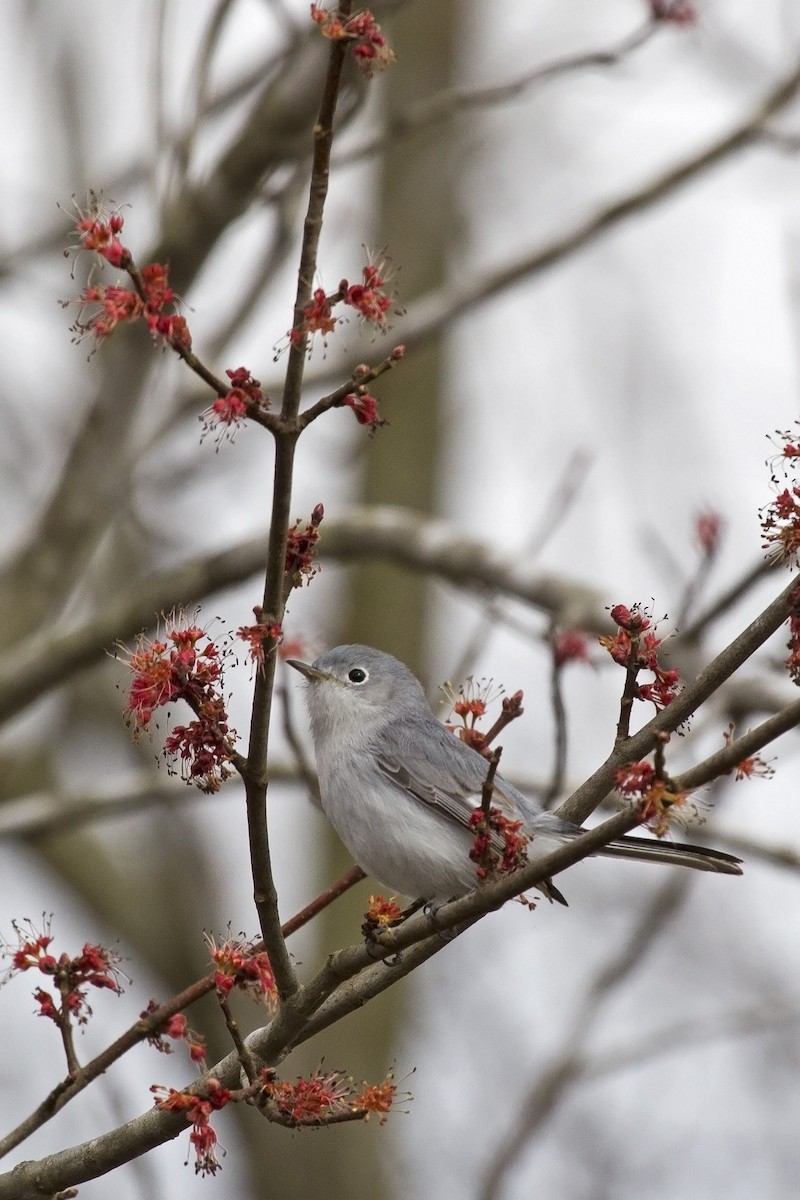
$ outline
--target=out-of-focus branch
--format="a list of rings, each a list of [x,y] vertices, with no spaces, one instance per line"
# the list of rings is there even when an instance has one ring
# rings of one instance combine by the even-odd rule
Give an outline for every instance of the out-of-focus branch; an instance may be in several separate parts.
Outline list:
[[[542,1126],[555,1112],[558,1104],[570,1087],[582,1077],[586,1068],[586,1049],[597,1024],[620,987],[638,967],[673,919],[689,892],[689,876],[675,872],[653,896],[630,931],[625,943],[602,966],[586,987],[576,1013],[562,1037],[560,1049],[539,1074],[533,1086],[517,1107],[517,1118],[492,1154],[484,1172],[478,1200],[494,1200],[502,1194],[506,1180],[520,1156]]]
[[[738,834],[724,828],[715,827],[713,833],[714,841],[719,842],[725,847],[742,856],[748,861],[757,860],[778,868],[782,868],[795,873],[800,872],[800,852],[792,846],[766,842],[749,834]]]
[[[83,574],[90,557],[127,494],[132,462],[130,445],[147,374],[154,359],[136,346],[135,335],[104,347],[103,367],[106,378],[89,407],[66,459],[63,472],[30,539],[8,565],[0,590],[0,605],[32,630],[50,613],[59,610]],[[184,295],[226,231],[248,208],[267,177],[284,164],[287,148],[302,143],[304,154],[316,113],[315,97],[325,55],[324,43],[318,36],[301,46],[267,85],[206,177],[186,187],[167,209],[158,243],[141,259],[170,263],[170,284]],[[339,123],[354,113],[365,91],[354,67],[343,87]],[[121,405],[119,395],[120,378],[128,389]]]
[[[378,134],[334,155],[334,166],[338,167],[352,163],[385,149],[388,143],[422,129],[426,131],[457,114],[494,107],[517,98],[535,86],[586,70],[615,66],[652,38],[658,29],[658,22],[648,21],[609,48],[566,55],[541,64],[505,83],[476,89],[450,88],[428,97],[395,116]]]
[[[353,508],[342,518],[326,518],[320,548],[322,556],[344,561],[378,558],[430,573],[462,587],[523,599],[547,613],[562,624],[599,632],[608,630],[608,619],[598,592],[578,582],[541,572],[523,558],[469,536],[450,523],[404,509],[389,507]],[[224,588],[251,578],[263,569],[264,542],[256,537],[220,553],[197,557],[139,583],[129,583],[124,595],[109,599],[102,612],[75,628],[38,635],[7,655],[0,667],[0,721],[13,716],[72,673],[95,662],[117,641],[126,641],[153,623],[155,614],[190,605]]]
[[[440,334],[443,328],[518,283],[531,279],[560,264],[630,218],[648,210],[716,166],[760,140],[765,123],[793,99],[800,88],[800,66],[799,62],[786,77],[772,89],[750,114],[727,133],[622,197],[601,208],[586,220],[541,247],[479,277],[463,280],[461,275],[452,283],[411,303],[398,333],[409,351],[418,349]],[[323,388],[341,376],[342,368],[331,361],[329,366],[306,375],[306,385]],[[364,357],[365,349],[353,343],[351,351],[353,363]],[[273,385],[267,381],[267,391]]]
[[[740,578],[718,597],[709,603],[704,611],[685,628],[680,631],[680,638],[686,642],[696,642],[707,629],[744,597],[757,583],[781,565],[778,559],[774,557],[757,562],[747,569]]]
[[[505,596],[527,602],[560,626],[598,634],[609,632],[609,620],[602,593],[577,580],[541,571],[526,555],[484,543],[445,520],[390,505],[349,509],[338,518],[326,516],[320,548],[321,557],[346,562],[380,559],[426,573],[453,585],[482,594]],[[126,641],[153,623],[156,614],[192,605],[225,588],[252,578],[263,569],[264,541],[256,537],[224,551],[191,559],[127,588],[125,595],[110,598],[102,611],[74,628],[38,635],[7,654],[0,668],[0,721],[9,719],[78,670],[96,663],[116,641]],[[773,698],[765,697],[766,710],[773,706]]]

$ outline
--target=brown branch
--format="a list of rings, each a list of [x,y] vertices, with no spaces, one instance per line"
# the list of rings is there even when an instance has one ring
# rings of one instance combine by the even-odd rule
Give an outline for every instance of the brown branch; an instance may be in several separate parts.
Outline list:
[[[486,777],[483,782],[481,792],[481,804],[480,806],[485,818],[489,817],[490,808],[494,790],[494,781],[503,748],[498,747],[488,756],[488,769]]]
[[[267,818],[267,757],[275,671],[275,655],[265,654],[264,669],[256,674],[253,698],[245,782],[248,831],[255,906],[281,999],[293,995],[299,986],[280,927],[277,893],[271,864]],[[290,343],[281,410],[282,428],[275,430],[275,467],[262,608],[271,620],[282,621],[287,596],[286,559],[290,521],[294,455],[298,432],[288,427],[296,421],[300,405],[308,335],[302,332]],[[334,119],[347,45],[338,41],[330,42],[327,71],[313,136],[314,143],[308,205],[303,230],[294,313],[293,328],[300,328],[313,283],[328,185]],[[352,9],[352,0],[343,0],[340,12],[346,17]]]
[[[224,995],[218,992],[218,1001],[229,1033],[243,1070],[250,1084],[255,1083],[258,1076],[258,1072],[252,1057],[243,1039],[237,1022],[231,1010],[228,998]]]
[[[355,369],[346,382],[299,414],[298,423],[300,429],[304,429],[326,411],[341,404],[347,396],[359,387],[363,387],[394,367],[404,357],[404,346],[398,346],[380,363],[366,370]]]
[[[721,595],[709,604],[705,611],[698,616],[694,621],[679,633],[680,641],[696,642],[706,630],[748,593],[755,584],[782,565],[779,558],[764,558],[747,569],[743,575]]]
[[[216,989],[216,978],[213,972],[198,980],[131,1026],[103,1051],[74,1074],[59,1082],[37,1108],[13,1130],[0,1140],[0,1158],[8,1153],[44,1124],[62,1108],[134,1046],[158,1034],[168,1020],[177,1013],[183,1011]],[[354,867],[285,923],[282,929],[283,937],[287,938],[300,929],[337,898],[366,877],[360,867]],[[253,954],[264,950],[263,942],[253,945]]]

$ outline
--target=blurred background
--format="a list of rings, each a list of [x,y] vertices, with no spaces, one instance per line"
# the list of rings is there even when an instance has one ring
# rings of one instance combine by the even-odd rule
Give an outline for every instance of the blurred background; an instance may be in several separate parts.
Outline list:
[[[320,575],[291,598],[285,632],[313,653],[344,640],[362,640],[402,656],[430,689],[470,673],[525,692],[525,715],[504,734],[504,772],[542,794],[552,785],[555,747],[548,636],[553,626],[600,629],[606,605],[639,601],[677,630],[672,660],[690,677],[784,586],[784,575],[763,571],[758,510],[771,500],[768,435],[798,418],[799,105],[791,100],[722,155],[702,156],[756,117],[766,97],[800,65],[800,10],[787,0],[697,0],[695,9],[630,0],[440,0],[375,4],[399,62],[374,81],[346,74],[316,286],[359,277],[366,249],[391,256],[400,306],[387,337],[367,339],[352,321],[309,361],[309,401],[405,341],[407,360],[374,387],[389,425],[370,439],[345,408],[328,413],[300,441],[293,514],[325,504]],[[78,1052],[88,1058],[134,1019],[152,996],[163,1000],[206,970],[203,930],[255,932],[242,790],[233,783],[211,798],[191,791],[160,762],[163,729],[134,746],[122,719],[127,678],[113,646],[182,604],[218,638],[248,622],[261,594],[273,451],[264,430],[246,427],[217,444],[197,419],[213,397],[137,326],[96,347],[69,332],[89,262],[63,258],[73,207],[92,189],[124,208],[125,240],[141,263],[169,260],[199,356],[220,374],[246,363],[278,403],[315,118],[327,50],[301,1],[167,0],[134,5],[7,0],[0,14],[5,119],[0,250],[3,358],[2,605],[6,691],[0,796],[0,924],[52,912],[57,953],[95,940],[118,945],[132,982],[122,999],[100,994]],[[220,1114],[223,1171],[202,1181],[185,1165],[186,1137],[80,1190],[86,1200],[199,1197],[483,1200],[795,1196],[800,1164],[798,735],[777,746],[776,776],[712,788],[702,841],[741,853],[748,865],[741,880],[590,860],[559,880],[570,909],[507,905],[408,980],[295,1054],[284,1067],[292,1079],[320,1063],[374,1081],[390,1068],[414,1100],[388,1122],[290,1134],[247,1111]],[[308,746],[301,685],[280,668],[269,819],[283,916],[289,917],[350,864],[300,783],[286,725]],[[193,1073],[186,1056],[139,1047],[14,1153],[18,1162],[99,1134],[150,1106],[150,1083],[183,1084]],[[57,1030],[35,1019],[27,976],[0,993],[5,1040],[2,1129],[11,1128],[64,1073]],[[741,732],[797,695],[781,669],[785,637],[777,637],[668,751],[674,771],[719,747],[731,720]],[[616,724],[622,674],[591,640],[588,662],[566,668],[567,754],[562,796],[608,754]],[[354,942],[372,885],[365,882],[290,943],[305,977],[334,947]],[[246,731],[252,674],[241,653],[225,674],[233,726]],[[215,1060],[229,1048],[212,1003],[189,1013]],[[696,531],[700,514],[721,518],[718,550],[705,556]],[[241,1021],[255,1027],[264,1015],[242,1004]]]

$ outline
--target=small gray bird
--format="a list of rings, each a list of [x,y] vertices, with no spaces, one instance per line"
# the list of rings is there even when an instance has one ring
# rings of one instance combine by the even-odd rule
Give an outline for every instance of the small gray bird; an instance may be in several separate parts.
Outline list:
[[[468,856],[475,837],[467,822],[480,803],[488,768],[487,760],[444,727],[432,713],[419,682],[406,666],[389,654],[363,645],[342,645],[323,654],[310,664],[297,660],[286,660],[308,680],[307,696],[323,809],[359,867],[395,893],[438,901],[466,894],[477,885],[476,865]],[[578,835],[581,829],[542,809],[497,773],[491,802],[511,819],[522,820],[530,839],[527,850],[529,859],[539,858]],[[626,836],[603,847],[599,855],[673,864],[731,875],[741,875],[740,860],[716,850]],[[551,883],[541,888],[552,899],[564,900]]]

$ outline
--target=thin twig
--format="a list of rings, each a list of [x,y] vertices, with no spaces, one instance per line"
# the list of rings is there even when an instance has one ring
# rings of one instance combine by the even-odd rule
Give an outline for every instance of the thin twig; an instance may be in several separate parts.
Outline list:
[[[250,1084],[256,1083],[258,1072],[252,1057],[242,1038],[238,1024],[231,1010],[228,998],[218,991],[218,1001],[227,1027],[243,1069]]]

